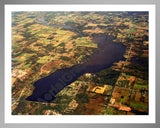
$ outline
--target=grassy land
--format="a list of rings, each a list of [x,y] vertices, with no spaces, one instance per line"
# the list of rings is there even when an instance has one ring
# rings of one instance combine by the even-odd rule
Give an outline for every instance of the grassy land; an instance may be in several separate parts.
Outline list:
[[[23,62],[23,60],[21,59],[16,58],[12,58],[13,61]]]
[[[141,105],[139,104],[131,103],[130,106],[131,106],[144,109],[148,109],[148,106]]]
[[[146,85],[134,84],[134,88],[141,89],[139,88],[143,88],[147,89],[148,87],[148,85]]]

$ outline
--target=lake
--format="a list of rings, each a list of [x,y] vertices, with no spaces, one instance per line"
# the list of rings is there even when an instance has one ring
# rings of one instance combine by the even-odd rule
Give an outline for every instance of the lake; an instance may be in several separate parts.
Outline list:
[[[122,56],[125,52],[125,46],[119,43],[112,43],[112,41],[113,37],[107,37],[103,35],[99,36],[95,36],[94,39],[97,44],[98,44],[98,48],[96,52],[92,55],[90,57],[88,61],[84,63],[72,66],[73,67],[63,69],[59,69],[57,70],[53,73],[46,77],[40,79],[34,83],[35,88],[31,96],[27,97],[26,101],[27,100],[29,101],[48,102],[48,103],[55,99],[56,94],[60,92],[63,88],[75,81],[81,76],[86,73],[95,73],[99,72],[104,69],[108,68],[112,66],[114,62],[118,62],[120,60],[124,60],[126,59]]]

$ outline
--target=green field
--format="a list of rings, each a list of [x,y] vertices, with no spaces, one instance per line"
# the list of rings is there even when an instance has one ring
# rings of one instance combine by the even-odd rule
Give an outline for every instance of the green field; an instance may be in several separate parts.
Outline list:
[[[130,106],[131,106],[144,109],[148,109],[148,106],[141,105],[139,104],[131,103]]]

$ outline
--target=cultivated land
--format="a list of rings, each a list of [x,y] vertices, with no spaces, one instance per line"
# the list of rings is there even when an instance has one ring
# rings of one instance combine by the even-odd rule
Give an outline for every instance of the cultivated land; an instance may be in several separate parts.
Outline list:
[[[148,96],[149,92],[148,77],[148,48],[149,44],[148,39],[148,12],[14,12],[12,15],[12,114],[15,115],[144,115],[148,114]],[[95,52],[105,46],[109,42],[121,43],[127,47],[124,56],[126,60],[115,62],[112,66],[97,73],[87,73],[78,78],[79,79],[67,86],[56,95],[56,99],[49,103],[34,102],[25,100],[31,94],[34,89],[34,82],[53,73],[58,69],[62,69],[72,67],[72,66],[86,62]]]

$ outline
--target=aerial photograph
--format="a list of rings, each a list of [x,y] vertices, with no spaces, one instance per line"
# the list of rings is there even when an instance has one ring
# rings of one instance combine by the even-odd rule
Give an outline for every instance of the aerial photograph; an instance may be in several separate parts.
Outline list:
[[[12,115],[127,115],[149,115],[149,18],[149,11],[12,11],[12,25],[11,64],[11,94],[11,109]]]

